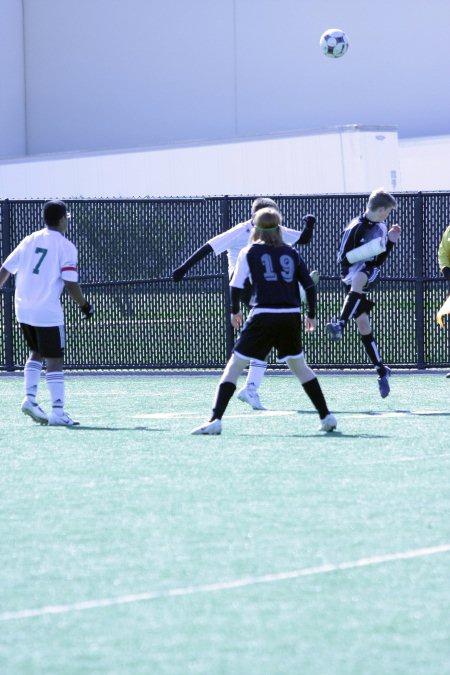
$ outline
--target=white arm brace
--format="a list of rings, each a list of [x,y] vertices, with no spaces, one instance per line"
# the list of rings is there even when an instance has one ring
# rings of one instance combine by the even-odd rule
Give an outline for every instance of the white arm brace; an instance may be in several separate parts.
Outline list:
[[[346,253],[347,260],[352,264],[372,258],[384,252],[386,248],[384,237],[378,237]]]

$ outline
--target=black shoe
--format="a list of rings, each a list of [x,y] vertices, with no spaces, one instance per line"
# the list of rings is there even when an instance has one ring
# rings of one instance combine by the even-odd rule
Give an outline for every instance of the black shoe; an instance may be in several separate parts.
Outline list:
[[[339,341],[342,337],[342,325],[340,322],[336,322],[332,321],[332,322],[326,324],[326,330],[328,333],[330,340],[335,341]]]
[[[389,395],[390,391],[389,378],[391,374],[391,370],[387,367],[385,367],[385,375],[381,377],[378,377],[378,384],[381,398],[385,398]]]

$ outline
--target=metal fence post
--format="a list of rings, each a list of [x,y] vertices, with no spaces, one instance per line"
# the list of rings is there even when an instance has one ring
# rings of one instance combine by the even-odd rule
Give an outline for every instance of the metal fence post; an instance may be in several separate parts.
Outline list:
[[[234,342],[234,330],[230,322],[231,307],[229,283],[228,268],[228,261],[227,257],[222,256],[222,265],[225,308],[225,317],[226,325],[225,329],[226,335],[226,358],[229,359]],[[230,201],[228,195],[222,197],[221,208],[222,231],[228,230],[231,226],[230,221]]]
[[[417,348],[417,369],[424,369],[426,368],[424,353],[424,286],[423,263],[423,196],[422,192],[418,192],[415,197],[414,202],[414,246],[415,254],[414,261],[415,283],[415,328]]]
[[[13,332],[13,286],[11,277],[4,287],[4,319],[5,341],[5,348],[4,361],[7,372],[14,371],[14,355]],[[10,201],[7,199],[1,202],[2,251],[3,259],[5,259],[11,250],[10,223]]]

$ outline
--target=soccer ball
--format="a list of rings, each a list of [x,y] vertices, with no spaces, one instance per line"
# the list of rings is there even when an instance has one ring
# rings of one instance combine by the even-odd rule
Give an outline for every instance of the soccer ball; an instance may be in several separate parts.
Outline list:
[[[320,46],[325,56],[332,58],[340,58],[348,51],[349,43],[346,33],[339,29],[335,28],[330,28],[325,31],[320,38]]]

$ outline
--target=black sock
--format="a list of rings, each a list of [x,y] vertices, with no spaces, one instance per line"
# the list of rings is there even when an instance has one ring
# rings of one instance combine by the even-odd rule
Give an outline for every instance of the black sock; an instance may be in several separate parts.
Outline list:
[[[229,402],[233,395],[236,389],[236,385],[230,382],[224,382],[219,385],[217,390],[211,419],[208,421],[212,421],[216,419],[222,419],[223,414],[224,414]]]
[[[363,296],[362,293],[358,293],[354,291],[350,291],[345,298],[344,302],[339,319],[340,322],[345,323],[350,320],[353,316]]]
[[[318,412],[321,420],[323,419],[329,414],[329,410],[326,403],[324,396],[318,380],[315,376],[314,379],[302,384],[303,388]]]
[[[365,348],[367,354],[369,358],[373,364],[377,369],[379,376],[382,377],[385,375],[386,371],[385,367],[382,363],[374,337],[372,333],[366,335],[361,335],[361,339]]]

